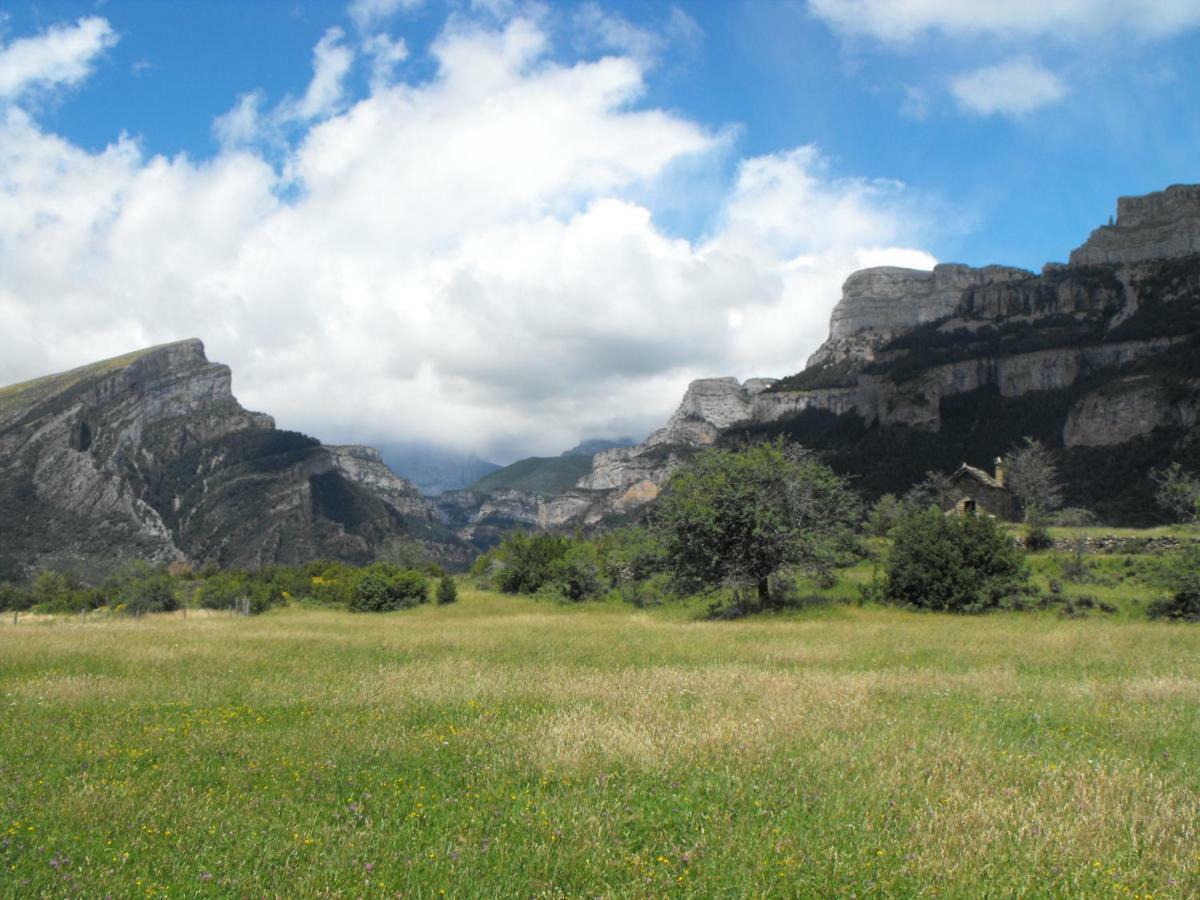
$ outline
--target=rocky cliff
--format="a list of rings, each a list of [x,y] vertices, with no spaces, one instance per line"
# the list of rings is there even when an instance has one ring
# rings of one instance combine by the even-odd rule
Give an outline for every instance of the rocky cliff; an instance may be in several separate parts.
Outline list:
[[[1071,254],[1070,263],[1074,266],[1115,264],[1124,265],[1158,259],[1173,258],[1200,253],[1200,185],[1174,185],[1162,191],[1142,196],[1119,197],[1116,223],[1096,229],[1085,243]]]
[[[390,474],[369,448],[327,448],[305,436],[276,429],[271,417],[243,409],[232,394],[230,368],[207,360],[201,341],[189,340],[150,349],[0,390],[0,578],[25,576],[42,567],[73,568],[89,576],[116,568],[130,560],[216,562],[224,565],[254,567],[274,562],[295,562],[322,556],[365,562],[390,541],[416,539],[457,553],[458,541],[438,531],[433,514],[412,485]]]
[[[1172,459],[1200,455],[1196,426],[1200,413],[1200,186],[1175,186],[1157,194],[1120,199],[1116,224],[1098,229],[1066,264],[1048,264],[1040,274],[1002,266],[939,265],[931,272],[886,267],[852,274],[831,317],[830,334],[803,371],[782,379],[707,379],[693,383],[669,423],[637,448],[601,453],[578,487],[605,493],[603,503],[634,508],[633,496],[651,500],[688,455],[711,443],[782,434],[823,451],[868,494],[907,488],[928,469],[953,467],[965,459],[986,463],[1028,434],[1061,449],[1071,502],[1095,507],[1112,518],[1134,521],[1150,516],[1148,469]]]

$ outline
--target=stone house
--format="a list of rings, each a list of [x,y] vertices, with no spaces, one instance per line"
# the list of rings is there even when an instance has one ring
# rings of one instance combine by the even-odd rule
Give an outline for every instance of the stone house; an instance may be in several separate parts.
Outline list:
[[[983,514],[1010,521],[1014,518],[1015,504],[1013,495],[1004,482],[1005,474],[1002,460],[998,457],[995,461],[995,476],[964,462],[949,478],[954,491],[954,505],[945,511],[963,514]]]

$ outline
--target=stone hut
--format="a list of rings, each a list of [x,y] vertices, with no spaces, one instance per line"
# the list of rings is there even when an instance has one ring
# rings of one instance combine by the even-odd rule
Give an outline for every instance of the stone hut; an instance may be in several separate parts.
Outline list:
[[[998,457],[995,461],[995,474],[991,475],[980,469],[964,463],[950,477],[956,496],[953,507],[947,510],[963,514],[979,514],[992,516],[1004,520],[1013,520],[1015,505],[1013,495],[1004,483],[1005,473],[1002,460]]]

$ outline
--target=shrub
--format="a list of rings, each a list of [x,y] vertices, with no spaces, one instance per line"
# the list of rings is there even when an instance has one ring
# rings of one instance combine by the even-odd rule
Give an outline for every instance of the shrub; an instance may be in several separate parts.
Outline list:
[[[625,527],[607,532],[596,541],[602,573],[614,587],[629,582],[641,581],[666,570],[665,550],[657,537],[650,529],[638,527]]]
[[[1163,469],[1151,472],[1151,478],[1157,486],[1155,497],[1157,504],[1170,513],[1175,520],[1181,522],[1193,522],[1200,516],[1200,480],[1187,471],[1176,461]]]
[[[417,571],[398,568],[385,563],[376,563],[361,570],[357,578],[350,604],[351,609],[357,611],[379,612],[410,608],[425,602],[428,598],[428,585],[424,575]]]
[[[505,593],[535,593],[552,580],[554,563],[566,555],[571,542],[566,538],[543,534],[525,534],[520,532],[508,535],[497,549],[494,557],[504,565],[494,576],[496,586]]]
[[[934,507],[924,512],[910,514],[899,523],[893,533],[894,543],[888,558],[883,597],[890,602],[928,609],[961,612],[976,612],[996,607],[1027,583],[1029,574],[1019,549],[1000,526],[992,519],[980,516],[946,516]]]
[[[164,572],[136,577],[130,580],[120,594],[118,599],[119,603],[124,604],[126,611],[138,616],[151,612],[173,611],[179,607],[174,588],[174,580]]]
[[[22,611],[31,607],[33,603],[33,598],[31,594],[8,582],[0,582],[0,611]]]
[[[456,602],[458,598],[456,585],[453,579],[447,575],[443,575],[439,581],[437,592],[437,603],[440,605],[447,605]]]
[[[876,537],[886,537],[899,521],[903,512],[903,506],[895,495],[889,493],[880,497],[870,509],[864,528],[868,535]]]
[[[1152,602],[1147,610],[1150,617],[1192,622],[1200,621],[1200,548],[1193,546],[1187,550],[1170,556],[1163,562],[1158,579],[1168,592],[1167,597]]]
[[[199,592],[199,605],[207,609],[228,609],[236,605],[247,596],[248,589],[246,573],[230,571],[216,573],[206,578]]]
[[[1047,550],[1053,548],[1054,540],[1046,526],[1040,522],[1033,522],[1027,527],[1024,542],[1026,549],[1034,552]]]
[[[575,542],[570,545],[565,554],[554,562],[551,567],[551,580],[565,598],[573,602],[578,602],[596,597],[605,589],[601,579],[597,553],[595,547],[587,542]]]

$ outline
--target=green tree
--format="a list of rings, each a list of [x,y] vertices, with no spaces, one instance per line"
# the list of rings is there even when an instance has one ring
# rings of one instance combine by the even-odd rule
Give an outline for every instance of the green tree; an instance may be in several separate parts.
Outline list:
[[[586,541],[577,540],[572,542],[565,553],[551,565],[551,579],[559,588],[565,598],[574,602],[578,602],[598,596],[605,588],[601,578],[598,554],[594,545]]]
[[[500,590],[506,593],[534,593],[553,579],[555,562],[565,556],[571,544],[569,538],[544,534],[528,534],[517,532],[509,535],[495,550],[495,557],[503,567],[496,574],[495,581]]]
[[[923,510],[932,505],[936,506],[940,509],[946,509],[954,505],[959,495],[950,476],[942,472],[930,470],[926,472],[922,481],[911,488],[903,497],[903,505],[914,509]]]
[[[712,449],[700,454],[670,479],[653,514],[653,526],[660,536],[670,565],[677,574],[711,586],[726,585],[755,589],[760,607],[771,604],[769,581],[774,573],[791,571],[822,572],[828,569],[843,541],[848,539],[860,510],[860,502],[842,479],[806,450],[779,441],[755,445],[739,451]]]
[[[1157,504],[1169,512],[1177,522],[1192,522],[1200,518],[1200,481],[1185,470],[1177,461],[1164,468],[1151,473],[1152,480],[1158,485],[1155,495]]]
[[[885,537],[899,521],[905,508],[894,494],[888,493],[880,497],[872,506],[868,514],[864,529],[869,535],[877,537]]]
[[[1005,483],[1021,505],[1025,521],[1034,524],[1044,522],[1045,515],[1061,506],[1063,498],[1063,487],[1059,477],[1055,455],[1037,440],[1027,436],[1021,445],[1011,451],[1004,457]]]
[[[1028,570],[1020,550],[1002,527],[989,517],[946,515],[934,506],[926,510],[908,514],[892,532],[893,544],[887,562],[883,594],[887,601],[928,609],[961,612],[975,612],[998,606],[1004,599],[1020,589],[1028,580]]]
[[[453,578],[448,575],[443,575],[439,581],[437,592],[437,603],[440,605],[447,605],[456,602],[458,598],[456,585]]]

